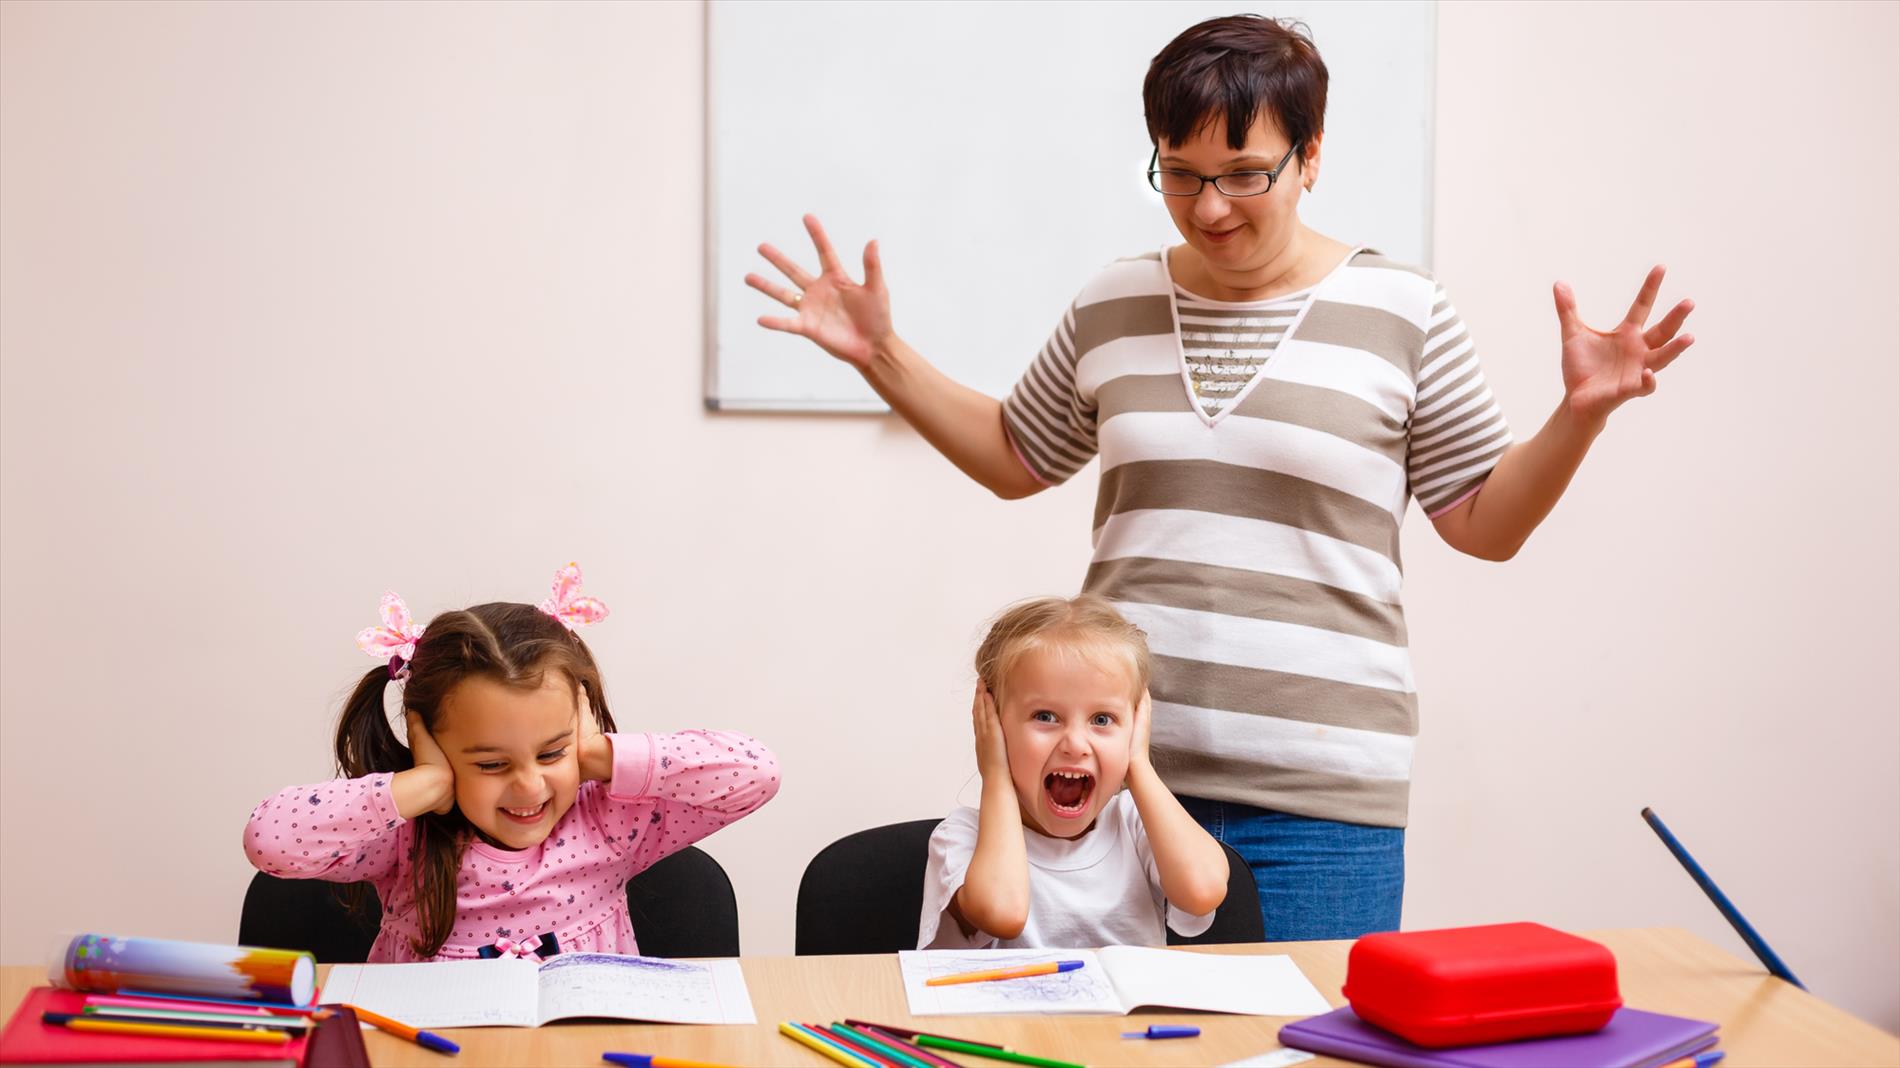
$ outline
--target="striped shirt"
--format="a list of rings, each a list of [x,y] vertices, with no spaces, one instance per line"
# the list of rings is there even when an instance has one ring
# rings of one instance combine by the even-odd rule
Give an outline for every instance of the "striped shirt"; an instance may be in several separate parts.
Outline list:
[[[1215,301],[1198,296],[1177,285],[1174,290],[1184,356],[1192,390],[1204,413],[1219,416],[1252,381],[1306,301],[1308,290],[1262,301],[1241,303]]]
[[[1245,803],[1302,815],[1374,825],[1404,826],[1417,713],[1400,593],[1399,528],[1411,497],[1436,516],[1476,492],[1511,440],[1466,333],[1443,291],[1427,273],[1360,249],[1311,289],[1263,365],[1216,415],[1194,404],[1183,341],[1187,318],[1168,274],[1165,251],[1112,264],[1090,281],[1004,404],[1005,425],[1026,467],[1049,484],[1063,482],[1099,453],[1102,464],[1086,590],[1105,596],[1146,633],[1154,656],[1152,757],[1176,793]]]

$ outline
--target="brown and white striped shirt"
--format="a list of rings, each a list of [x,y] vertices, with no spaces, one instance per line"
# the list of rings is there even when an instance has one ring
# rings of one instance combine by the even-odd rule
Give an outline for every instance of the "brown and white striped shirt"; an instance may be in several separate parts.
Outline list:
[[[1154,656],[1152,755],[1169,786],[1179,793],[1364,824],[1404,826],[1417,713],[1400,593],[1399,527],[1412,496],[1433,516],[1475,493],[1512,439],[1457,315],[1429,274],[1359,249],[1307,293],[1259,370],[1213,414],[1197,403],[1183,338],[1185,319],[1162,251],[1112,264],[1090,281],[1004,404],[1005,424],[1026,467],[1048,483],[1064,482],[1098,453],[1103,462],[1086,590],[1105,596],[1147,634]]]

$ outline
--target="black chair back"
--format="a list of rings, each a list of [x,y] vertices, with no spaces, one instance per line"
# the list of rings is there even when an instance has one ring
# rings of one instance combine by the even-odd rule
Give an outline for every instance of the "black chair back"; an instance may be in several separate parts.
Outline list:
[[[941,820],[927,819],[881,826],[845,836],[822,850],[808,865],[801,880],[796,905],[795,953],[802,955],[886,953],[916,948],[929,839]],[[1264,931],[1255,882],[1250,868],[1231,847],[1221,843],[1229,864],[1228,893],[1207,933],[1187,939],[1167,930],[1168,945],[1197,945],[1264,941]]]
[[[688,847],[659,861],[630,880],[626,889],[630,912],[641,952],[650,957],[728,957],[740,955],[736,898],[730,880],[716,860],[696,847]],[[364,961],[380,927],[381,907],[369,884],[340,884],[311,879],[282,879],[258,872],[248,888],[241,913],[238,941],[245,945],[309,950],[320,963],[360,963]],[[360,886],[365,900],[356,912],[345,908],[345,889]]]
[[[941,819],[925,819],[876,827],[845,836],[825,848],[807,865],[798,889],[795,924],[795,954],[802,955],[885,953],[916,948],[929,840]]]

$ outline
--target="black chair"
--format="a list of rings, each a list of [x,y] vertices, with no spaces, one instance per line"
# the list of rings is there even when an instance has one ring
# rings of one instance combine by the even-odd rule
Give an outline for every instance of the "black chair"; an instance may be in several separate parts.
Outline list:
[[[716,860],[696,847],[689,847],[659,861],[630,880],[626,889],[630,912],[641,952],[650,957],[730,957],[740,955],[736,898],[730,880]],[[381,922],[381,906],[368,884],[340,884],[311,879],[282,879],[259,872],[253,877],[243,904],[237,941],[245,945],[309,950],[320,963],[359,963],[365,961]],[[364,901],[356,912],[346,908],[343,895],[347,887],[362,885]]]
[[[940,820],[928,819],[881,826],[849,835],[824,848],[808,865],[801,880],[796,904],[795,951],[798,955],[886,953],[916,948],[929,840]],[[1264,941],[1264,931],[1254,878],[1249,867],[1231,847],[1223,843],[1229,866],[1228,892],[1207,933],[1186,939],[1169,930],[1166,937],[1170,946]]]

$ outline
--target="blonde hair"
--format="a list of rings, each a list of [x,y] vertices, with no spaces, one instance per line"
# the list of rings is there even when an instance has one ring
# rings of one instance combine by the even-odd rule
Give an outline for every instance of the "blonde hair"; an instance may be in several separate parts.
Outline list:
[[[1089,593],[1070,598],[1046,597],[1022,601],[1008,607],[996,618],[974,657],[977,676],[999,703],[1003,700],[1005,684],[1017,662],[1031,650],[1053,648],[1085,655],[1105,655],[1124,664],[1133,683],[1130,703],[1137,702],[1150,682],[1151,656],[1143,631],[1127,621],[1107,600]]]

